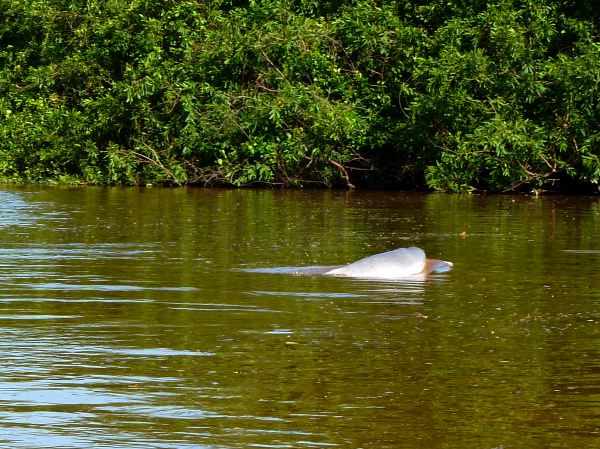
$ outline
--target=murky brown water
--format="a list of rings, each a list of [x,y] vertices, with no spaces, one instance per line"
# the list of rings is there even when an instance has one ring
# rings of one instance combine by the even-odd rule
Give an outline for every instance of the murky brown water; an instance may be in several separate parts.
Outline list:
[[[0,446],[14,448],[452,448],[600,448],[600,198],[564,197],[457,196],[393,193],[72,188],[23,188],[4,186],[0,196]],[[276,274],[247,269],[340,264],[400,246],[421,246],[430,255],[455,262],[455,270],[421,281],[397,282]]]

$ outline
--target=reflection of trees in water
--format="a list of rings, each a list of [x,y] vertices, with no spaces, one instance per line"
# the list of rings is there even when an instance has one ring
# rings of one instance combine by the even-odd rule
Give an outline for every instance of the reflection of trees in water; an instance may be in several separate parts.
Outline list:
[[[60,211],[62,220],[3,232],[0,273],[3,334],[11,369],[22,372],[33,362],[56,388],[73,388],[89,381],[93,389],[131,399],[143,395],[144,405],[126,403],[96,413],[118,430],[134,420],[149,440],[181,432],[183,420],[164,419],[165,406],[194,418],[196,424],[220,432],[218,439],[275,445],[273,435],[290,446],[311,436],[320,442],[355,447],[509,447],[570,446],[586,447],[596,422],[598,389],[598,296],[600,281],[597,275],[598,200],[586,198],[428,195],[387,192],[309,192],[143,189],[63,188],[41,190],[19,197],[36,205],[35,214]],[[422,282],[385,282],[315,276],[298,276],[264,273],[265,269],[348,262],[395,247],[414,245],[424,248],[429,255],[455,261],[454,271]],[[188,352],[214,354],[206,357],[186,356]],[[202,421],[201,410],[210,415],[210,422]],[[207,445],[215,440],[206,429]],[[249,428],[262,433],[259,442]],[[88,348],[109,348],[94,353]]]

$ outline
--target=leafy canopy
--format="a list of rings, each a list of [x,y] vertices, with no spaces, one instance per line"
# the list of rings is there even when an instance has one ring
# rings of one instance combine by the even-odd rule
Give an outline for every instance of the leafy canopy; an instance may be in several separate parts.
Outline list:
[[[168,0],[89,0],[83,3],[72,0],[0,1],[0,163],[0,179],[24,182],[65,182],[135,184],[153,183],[305,186],[309,185],[414,186],[461,192],[483,189],[496,191],[557,189],[577,186],[581,189],[597,189],[600,173],[600,45],[597,34],[600,14],[592,1],[568,2],[500,0],[481,2],[358,0],[341,2],[308,0]]]

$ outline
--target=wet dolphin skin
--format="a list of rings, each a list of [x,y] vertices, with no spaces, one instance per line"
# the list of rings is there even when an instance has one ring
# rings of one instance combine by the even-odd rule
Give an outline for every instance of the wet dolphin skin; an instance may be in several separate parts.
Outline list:
[[[415,247],[401,248],[367,257],[345,266],[337,267],[322,274],[329,275],[368,278],[374,278],[391,279],[430,274],[434,272],[445,272],[451,270],[454,265],[450,262],[433,259],[427,259],[425,253],[421,248]]]

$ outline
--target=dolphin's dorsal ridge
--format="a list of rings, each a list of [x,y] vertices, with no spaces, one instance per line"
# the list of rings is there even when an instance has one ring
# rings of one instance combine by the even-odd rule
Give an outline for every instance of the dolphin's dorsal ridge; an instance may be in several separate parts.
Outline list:
[[[402,248],[366,257],[355,262],[344,266],[333,269],[324,273],[326,275],[332,275],[365,278],[383,278],[388,279],[401,278],[419,275],[424,275],[434,272],[443,272],[448,271],[452,268],[453,264],[445,261],[432,259],[427,259],[425,253],[421,248],[415,247]]]

